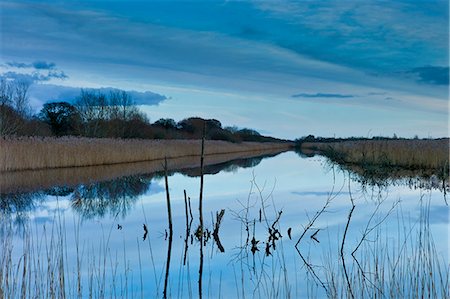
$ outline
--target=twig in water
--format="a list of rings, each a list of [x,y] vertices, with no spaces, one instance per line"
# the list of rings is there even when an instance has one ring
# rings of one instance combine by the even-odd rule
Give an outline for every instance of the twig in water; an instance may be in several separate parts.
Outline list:
[[[168,175],[167,158],[165,158],[164,171],[165,169],[165,184],[166,192],[167,208],[168,212],[169,232],[169,239],[167,255],[166,268],[164,286],[163,294],[163,298],[167,298],[167,288],[169,275],[170,265],[171,255],[172,243],[173,233],[172,218],[171,211],[170,198],[168,180]]]
[[[144,233],[143,237],[143,241],[145,241],[147,237],[148,231],[146,224],[143,224]]]
[[[221,213],[216,213],[216,221],[213,233],[212,234],[213,238],[217,245],[220,252],[225,252],[225,250],[223,246],[220,241],[219,236],[219,231],[222,219],[224,215],[225,211],[223,208],[220,212]]]
[[[199,206],[199,223],[200,221],[199,227],[200,231],[199,235],[200,247],[200,252],[199,275],[198,284],[199,298],[202,299],[202,285],[203,263],[203,208],[202,204],[203,198],[203,192],[204,176],[203,172],[204,160],[205,135],[206,127],[206,121],[203,124],[203,130],[201,148],[200,171],[200,183]]]
[[[343,238],[341,243],[340,254],[345,277],[347,284],[349,293],[351,297],[351,298],[355,298],[352,289],[351,285],[346,266],[345,262],[344,253],[344,248],[346,237],[353,212],[356,206],[354,202],[354,200],[351,194],[350,181],[350,172],[349,174],[349,180],[348,185],[350,201],[351,201],[352,207],[349,213],[347,221],[344,232]]]

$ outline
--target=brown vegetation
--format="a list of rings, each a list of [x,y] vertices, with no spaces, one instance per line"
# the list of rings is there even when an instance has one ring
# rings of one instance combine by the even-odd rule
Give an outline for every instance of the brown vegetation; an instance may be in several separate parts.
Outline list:
[[[301,149],[315,150],[324,155],[337,162],[356,164],[402,167],[408,169],[441,169],[449,167],[449,139],[422,140],[416,139],[409,140],[403,139],[401,140],[391,139],[389,140],[362,140],[352,141],[330,142],[325,143],[319,142],[305,142],[301,144]]]
[[[21,138],[7,138],[0,140],[0,171],[9,171],[83,166],[105,165],[157,160],[191,156],[198,156],[201,151],[201,140],[144,140],[130,139],[126,140],[116,139],[95,139],[70,137],[58,138],[48,138],[25,137]],[[287,150],[293,146],[289,143],[263,143],[251,142],[233,143],[222,141],[205,141],[205,155],[247,152],[274,149]]]
[[[151,161],[120,164],[67,168],[58,168],[34,170],[3,172],[0,177],[0,193],[27,192],[31,192],[54,187],[74,187],[81,184],[86,184],[95,182],[108,181],[121,177],[135,175],[141,175],[151,173],[156,173],[164,170],[164,165],[163,160],[155,160]],[[277,154],[285,150],[276,148],[256,151],[209,155],[205,157],[204,164],[205,167],[239,159],[245,159]],[[168,168],[169,171],[181,170],[188,175],[199,175],[197,169],[200,165],[200,159],[197,157],[182,157],[167,160]]]

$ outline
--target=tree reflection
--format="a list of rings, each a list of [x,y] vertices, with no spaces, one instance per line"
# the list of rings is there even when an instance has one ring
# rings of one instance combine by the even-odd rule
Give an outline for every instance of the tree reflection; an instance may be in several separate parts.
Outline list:
[[[35,209],[38,203],[45,200],[46,196],[63,197],[67,197],[71,200],[73,209],[80,214],[83,218],[90,219],[97,217],[103,217],[109,215],[125,217],[136,201],[142,195],[149,189],[152,179],[163,179],[165,175],[165,171],[160,171],[147,174],[142,174],[123,177],[112,180],[82,184],[74,187],[62,186],[56,186],[35,192],[0,193],[0,211],[2,215],[12,215],[19,220],[24,221],[28,218],[28,214]],[[205,165],[203,168],[203,174],[216,174],[223,171],[232,172],[240,168],[250,168],[256,166],[265,158],[272,157],[277,154],[272,154],[253,158],[241,159],[237,159],[222,163],[211,165]],[[192,177],[197,177],[201,175],[201,167],[196,167],[192,168],[167,171],[168,176],[178,173]]]
[[[148,190],[152,179],[152,175],[145,175],[141,176],[130,176],[108,181],[95,183],[87,185],[81,185],[75,189],[71,197],[73,209],[79,213],[85,218],[90,219],[96,217],[102,217],[108,214],[113,215],[120,215],[124,217],[138,198]]]
[[[235,172],[241,168],[251,168],[256,166],[260,164],[263,159],[273,157],[279,154],[266,155],[252,158],[238,159],[233,160],[222,163],[210,165],[205,165],[203,168],[203,174],[206,175],[217,174],[221,172]],[[178,171],[186,176],[193,177],[197,177],[201,176],[201,170],[200,166],[195,168],[185,169]]]
[[[390,185],[397,186],[407,186],[412,189],[436,189],[441,191],[445,194],[450,191],[449,178],[449,170],[446,166],[441,169],[412,169],[386,164],[371,164],[367,163],[359,164],[353,164],[335,160],[326,157],[326,162],[330,169],[336,165],[344,172],[350,172],[352,179],[360,183],[363,189],[370,187],[386,188]],[[297,150],[296,153],[303,158],[309,158],[320,154],[310,150]]]

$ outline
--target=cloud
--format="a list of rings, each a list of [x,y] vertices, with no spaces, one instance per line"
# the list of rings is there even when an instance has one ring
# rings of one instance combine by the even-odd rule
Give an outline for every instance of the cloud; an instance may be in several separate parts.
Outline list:
[[[354,95],[345,94],[327,93],[317,93],[313,94],[307,93],[302,93],[298,94],[295,94],[290,97],[297,98],[354,98]]]
[[[44,70],[51,70],[55,68],[56,67],[55,63],[51,62],[49,63],[45,61],[36,61],[32,64],[35,69]]]
[[[167,97],[163,95],[162,95],[149,91],[140,92],[140,91],[139,91],[130,90],[126,91],[131,97],[135,104],[140,105],[156,105],[163,101],[167,99]],[[108,87],[106,88],[92,89],[92,90],[101,92],[107,94],[108,94],[112,91],[116,91],[119,89]]]
[[[368,93],[367,94],[367,95],[372,96],[382,96],[387,94],[387,92],[370,92]]]
[[[31,84],[31,83],[35,83],[48,81],[54,78],[57,79],[66,79],[69,77],[62,71],[57,70],[59,71],[49,71],[48,73],[44,74],[40,72],[35,71],[30,73],[24,73],[14,72],[12,71],[6,72],[0,75],[0,78],[2,78],[19,81],[27,82]]]
[[[418,67],[411,70],[410,73],[414,73],[418,75],[419,77],[419,81],[430,84],[443,85],[448,85],[449,83],[449,67],[433,66],[426,66],[422,67]]]
[[[33,84],[30,88],[29,93],[31,101],[32,100],[34,108],[39,109],[45,102],[57,102],[64,101],[74,103],[79,96],[82,88],[78,87],[72,87],[49,84]],[[167,97],[150,91],[139,92],[141,91],[128,90],[127,92],[131,97],[134,102],[138,105],[157,105],[161,102],[167,99]],[[90,89],[89,90],[100,92],[108,95],[111,91],[115,91],[118,89],[107,87],[106,88]]]
[[[13,72],[9,71],[11,72],[7,72],[0,75],[0,78],[18,81],[25,82],[29,83],[30,84],[35,82],[38,81],[38,75],[36,74],[28,74]]]
[[[62,79],[66,79],[69,77],[62,71],[51,71],[47,74],[48,75],[43,77],[46,78],[44,81],[47,81],[51,79],[52,78]]]
[[[56,64],[52,62],[40,61],[35,61],[31,63],[26,63],[13,61],[11,62],[7,62],[4,64],[10,67],[21,68],[33,68],[37,70],[52,70],[56,68]]]
[[[286,111],[312,119],[304,127],[316,135],[366,132],[370,129],[390,130],[399,126],[398,114],[410,116],[404,131],[416,130],[427,133],[428,128],[414,125],[415,120],[424,118],[443,127],[438,132],[447,132],[444,118],[423,111],[442,113],[447,102],[448,90],[436,85],[418,83],[411,73],[407,81],[405,72],[418,66],[445,65],[443,61],[448,56],[446,30],[442,18],[432,15],[426,4],[417,5],[410,1],[413,11],[406,9],[396,2],[380,3],[368,0],[369,4],[352,1],[333,1],[318,5],[309,1],[293,2],[299,8],[268,1],[257,2],[285,11],[274,13],[270,10],[259,10],[250,5],[243,12],[242,2],[229,2],[205,6],[203,2],[186,3],[183,7],[167,4],[167,10],[155,9],[151,3],[147,9],[143,9],[140,2],[126,3],[121,1],[119,7],[103,1],[58,5],[46,0],[35,3],[18,0],[7,4],[2,15],[2,60],[29,62],[39,60],[56,63],[56,67],[60,66],[71,76],[63,85],[96,87],[112,86],[128,90],[153,90],[172,96],[171,104],[148,107],[155,116],[182,117],[194,115],[213,116],[231,124],[269,130],[283,137],[297,137],[291,119],[278,114],[269,116],[275,121],[270,124],[262,123],[260,114],[269,111]],[[400,101],[384,101],[384,95],[366,95],[372,91],[386,92]],[[358,120],[350,124],[341,115],[357,114]],[[355,98],[320,96],[327,95],[351,93]],[[323,114],[323,126],[318,125],[313,119]],[[288,98],[300,92],[306,92],[299,99]],[[212,96],[209,91],[220,92],[224,97]],[[44,94],[39,101],[46,101],[53,97]],[[227,15],[221,8],[231,7]],[[207,15],[206,20],[197,15]],[[217,14],[210,14],[212,7]],[[315,111],[310,118],[309,111]]]
[[[402,70],[411,69],[416,65],[435,64],[441,64],[448,61],[448,1],[417,1],[403,0],[386,2],[374,0],[358,1],[324,1],[316,3],[312,1],[278,0],[280,1],[255,1],[255,6],[273,17],[268,20],[278,19],[278,30],[276,36],[272,37],[276,43],[299,53],[306,54],[314,58],[367,71],[375,74],[398,76]]]
[[[5,64],[10,67],[23,68],[29,68],[33,65],[31,64],[29,64],[17,62],[6,62]]]
[[[56,69],[56,64],[52,62],[47,62],[42,60],[38,60],[31,63],[27,63],[14,61],[7,62],[3,65],[8,69],[12,68],[21,69],[20,71],[8,71],[1,74],[0,73],[0,77],[8,79],[13,80],[23,81],[31,83],[43,82],[48,81],[52,79],[59,79],[63,80],[68,78],[64,71]]]

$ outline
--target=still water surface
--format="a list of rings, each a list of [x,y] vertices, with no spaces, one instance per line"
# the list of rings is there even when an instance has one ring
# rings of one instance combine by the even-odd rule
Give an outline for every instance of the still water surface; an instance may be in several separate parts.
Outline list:
[[[438,298],[448,296],[449,272],[449,209],[442,184],[434,178],[427,180],[395,180],[376,185],[366,184],[354,173],[342,170],[321,157],[301,157],[292,151],[263,159],[242,160],[205,169],[203,198],[204,246],[200,246],[199,213],[200,170],[193,169],[170,173],[168,178],[174,238],[170,238],[164,177],[162,173],[124,177],[110,181],[67,187],[56,187],[31,193],[3,194],[1,202],[2,215],[1,230],[3,258],[10,253],[10,270],[3,263],[2,288],[12,296],[20,296],[25,276],[27,295],[47,298],[64,290],[67,297],[91,297],[186,298],[277,298],[375,297],[408,297],[418,293]],[[9,271],[18,278],[6,286],[5,274]],[[192,218],[184,196],[184,190],[190,199]],[[23,269],[25,255],[30,265],[24,276]],[[218,227],[217,216],[223,209],[224,213]],[[203,269],[200,276],[199,269],[201,262]],[[215,226],[217,235],[212,237]]]

